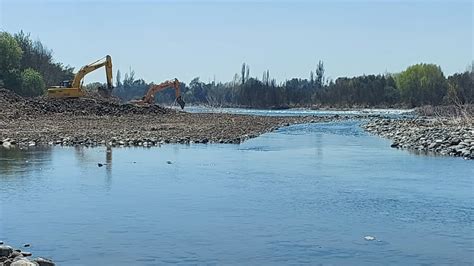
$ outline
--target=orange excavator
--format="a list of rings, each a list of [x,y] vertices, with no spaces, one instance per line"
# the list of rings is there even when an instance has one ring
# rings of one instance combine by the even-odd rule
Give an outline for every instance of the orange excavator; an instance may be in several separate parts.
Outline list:
[[[168,88],[171,87],[175,89],[176,101],[180,106],[182,110],[183,108],[184,110],[185,103],[182,98],[180,92],[180,83],[177,78],[173,80],[169,80],[157,85],[151,85],[146,94],[141,100],[132,101],[131,103],[141,106],[146,106],[154,104],[154,98],[156,93],[163,90]]]

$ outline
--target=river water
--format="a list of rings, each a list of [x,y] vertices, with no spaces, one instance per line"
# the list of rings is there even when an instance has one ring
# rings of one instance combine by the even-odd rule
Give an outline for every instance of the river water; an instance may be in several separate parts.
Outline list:
[[[390,142],[362,131],[356,121],[295,125],[249,140],[241,144],[215,144],[167,145],[157,148],[114,148],[110,153],[104,148],[55,148],[20,150],[0,150],[0,240],[18,247],[27,242],[33,244],[28,250],[37,256],[51,257],[60,265],[92,265],[223,264],[266,265],[303,264],[343,265],[432,264],[472,265],[474,261],[474,162],[457,158],[424,156],[389,148]],[[373,241],[364,240],[366,236],[376,237]],[[107,165],[98,167],[99,162]]]

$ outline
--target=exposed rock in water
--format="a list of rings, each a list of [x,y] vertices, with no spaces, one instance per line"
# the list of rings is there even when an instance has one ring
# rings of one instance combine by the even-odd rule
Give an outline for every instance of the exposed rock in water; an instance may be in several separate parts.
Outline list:
[[[4,265],[15,266],[53,266],[56,264],[52,260],[41,258],[37,258],[33,260],[26,258],[32,256],[32,253],[12,248],[11,246],[3,245],[3,242],[0,241],[0,266]],[[29,244],[25,244],[24,247],[30,246]]]
[[[367,241],[372,241],[376,239],[374,236],[366,236],[363,238]]]

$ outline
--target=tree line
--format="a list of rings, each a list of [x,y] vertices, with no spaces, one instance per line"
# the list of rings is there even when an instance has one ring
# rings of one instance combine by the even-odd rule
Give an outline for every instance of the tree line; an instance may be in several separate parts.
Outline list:
[[[318,61],[314,70],[309,72],[309,78],[292,78],[279,83],[271,77],[269,69],[263,72],[261,77],[251,76],[249,65],[243,63],[238,73],[235,73],[233,80],[226,82],[202,82],[199,77],[194,78],[189,84],[181,83],[181,91],[184,99],[187,103],[227,107],[274,108],[305,107],[412,107],[426,105],[459,104],[470,104],[474,102],[474,63],[464,72],[446,77],[438,65],[422,63],[410,66],[400,73],[390,74],[365,75],[353,77],[340,77],[335,80],[326,79],[324,62]],[[29,35],[21,32],[12,35],[6,32],[0,32],[0,86],[10,89],[24,96],[35,96],[43,94],[48,86],[58,85],[62,80],[70,80],[74,77],[73,68],[54,61],[52,50],[47,48],[39,41],[33,41]],[[117,70],[114,95],[126,101],[143,97],[151,84],[140,78],[135,78],[135,72],[131,69],[122,77],[121,71]],[[155,98],[158,103],[172,103],[174,99],[174,91],[170,89],[159,93]],[[86,89],[95,90],[101,83],[93,83],[85,86]]]
[[[52,50],[44,46],[39,40],[33,41],[30,35],[21,31],[13,35],[6,32],[0,32],[0,87],[4,87],[12,90],[23,96],[36,96],[44,94],[46,87],[57,85],[64,80],[69,80],[73,78],[73,68],[54,61]]]
[[[456,74],[446,77],[439,66],[432,64],[415,64],[400,73],[392,74],[365,75],[353,77],[341,77],[334,80],[327,80],[325,76],[324,62],[318,61],[315,71],[311,71],[308,79],[294,78],[278,84],[268,70],[263,73],[261,79],[250,76],[250,70],[248,65],[244,63],[240,72],[235,74],[233,80],[225,83],[212,81],[207,83],[201,81],[199,77],[194,78],[189,84],[181,83],[181,90],[184,100],[189,103],[228,107],[273,108],[306,107],[413,107],[427,105],[470,104],[474,103],[474,63],[465,72]],[[134,73],[131,69],[125,76],[124,81],[120,81],[120,71],[117,72],[117,87],[114,94],[127,101],[144,95],[149,85],[142,79],[134,80]],[[158,103],[173,103],[174,93],[171,89],[160,93],[155,98]]]

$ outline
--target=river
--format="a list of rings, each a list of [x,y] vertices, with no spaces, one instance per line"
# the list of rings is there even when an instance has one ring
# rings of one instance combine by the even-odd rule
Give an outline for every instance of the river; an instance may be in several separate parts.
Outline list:
[[[390,148],[390,142],[362,131],[355,120],[345,122],[296,125],[279,129],[239,144],[217,144],[165,145],[158,148],[115,148],[108,153],[105,148],[57,147],[16,150],[0,149],[0,239],[14,246],[31,243],[29,250],[35,255],[53,258],[58,265],[84,265],[233,264],[256,265],[313,264],[336,265],[439,264],[470,265],[474,264],[474,163],[459,158],[424,156]],[[371,241],[365,240],[366,236],[376,237]]]

